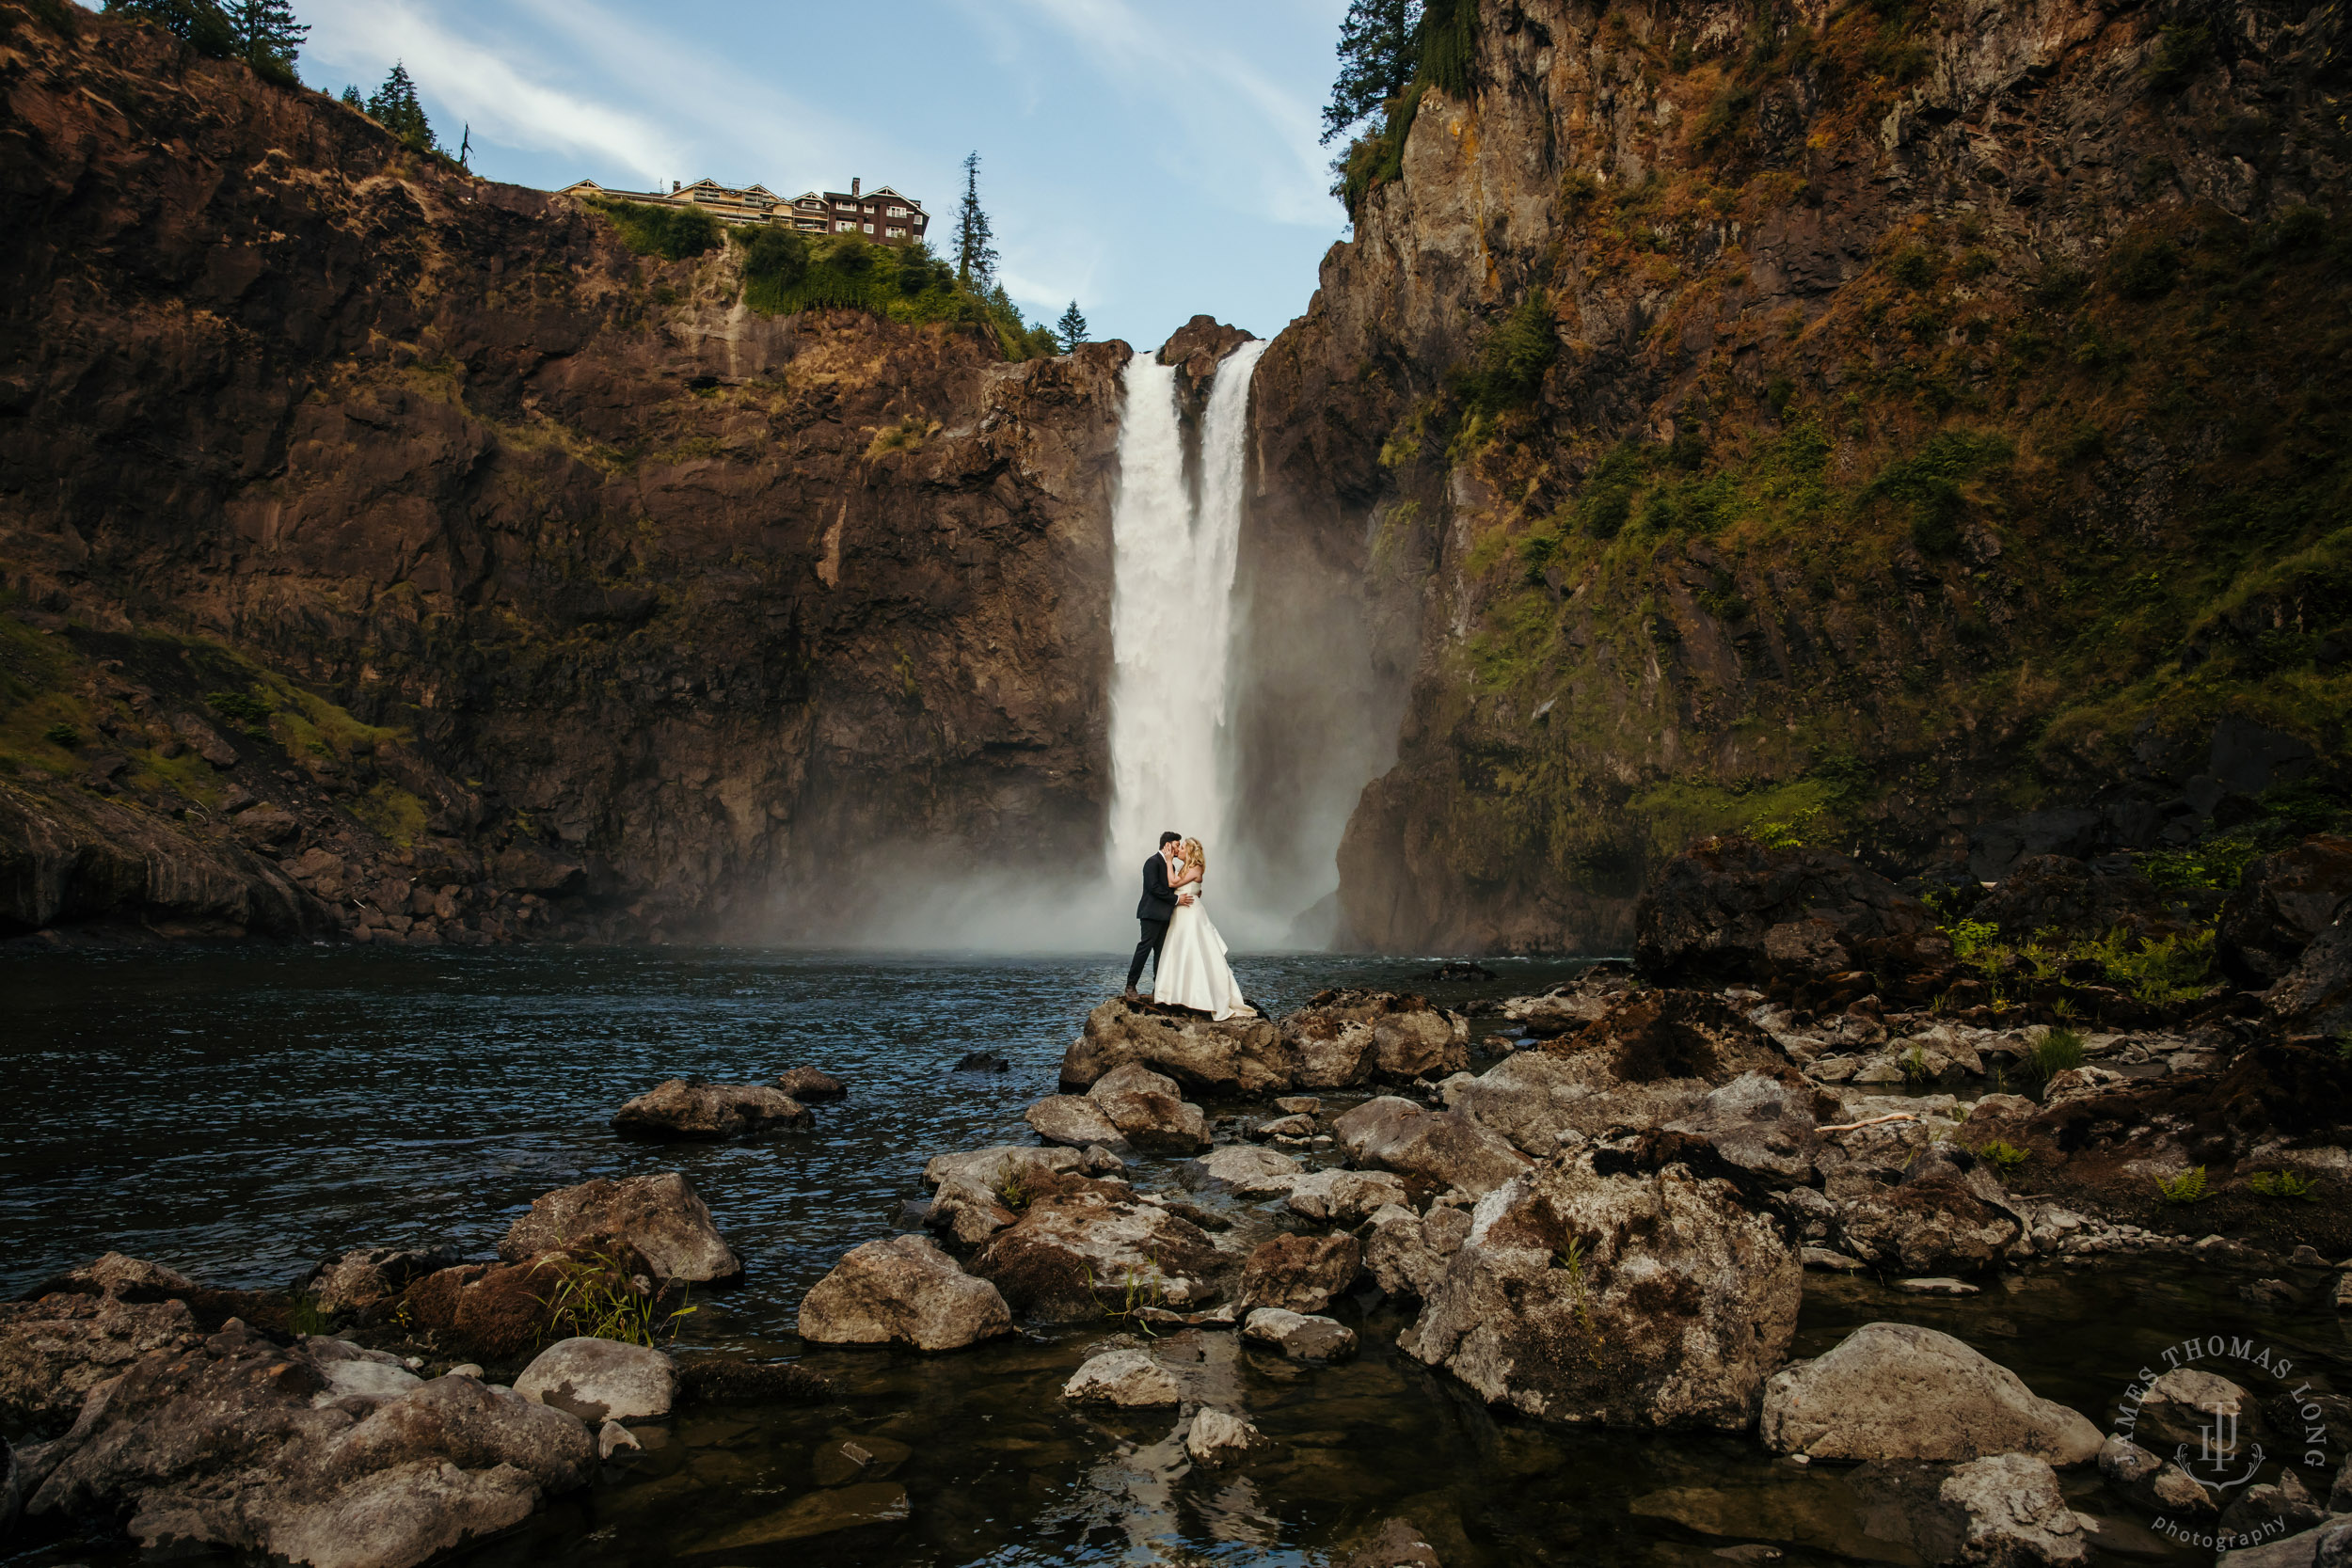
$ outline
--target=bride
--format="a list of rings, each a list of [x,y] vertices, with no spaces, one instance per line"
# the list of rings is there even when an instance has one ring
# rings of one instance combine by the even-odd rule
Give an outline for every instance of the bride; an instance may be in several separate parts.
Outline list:
[[[1208,918],[1200,895],[1205,870],[1205,854],[1198,839],[1186,838],[1178,846],[1177,875],[1171,879],[1171,891],[1191,890],[1192,901],[1180,904],[1170,921],[1165,946],[1155,968],[1152,1000],[1208,1013],[1218,1022],[1238,1014],[1257,1016],[1245,998],[1226,960],[1227,945]]]

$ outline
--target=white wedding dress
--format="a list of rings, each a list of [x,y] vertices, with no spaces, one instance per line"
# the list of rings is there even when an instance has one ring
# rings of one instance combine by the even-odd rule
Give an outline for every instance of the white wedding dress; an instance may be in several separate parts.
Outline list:
[[[1216,1021],[1251,1011],[1227,962],[1227,945],[1207,916],[1200,881],[1178,890],[1193,895],[1193,902],[1180,905],[1170,921],[1168,934],[1154,971],[1152,1001],[1209,1013]]]

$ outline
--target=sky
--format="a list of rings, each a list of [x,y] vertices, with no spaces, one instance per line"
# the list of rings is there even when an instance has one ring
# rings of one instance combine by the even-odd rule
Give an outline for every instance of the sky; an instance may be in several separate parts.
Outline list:
[[[1148,349],[1201,311],[1269,338],[1307,308],[1322,253],[1348,231],[1317,136],[1344,0],[906,0],[891,3],[582,0],[295,0],[311,31],[296,67],[306,84],[336,94],[349,82],[371,93],[398,58],[413,77],[437,134],[453,150],[469,125],[472,169],[487,177],[551,190],[586,176],[610,188],[652,189],[704,177],[779,193],[886,184],[923,202],[938,243],[950,237],[965,153],[980,152],[982,192],[1008,291],[1032,320],[1052,323],[1074,298],[1097,339],[1122,338]]]

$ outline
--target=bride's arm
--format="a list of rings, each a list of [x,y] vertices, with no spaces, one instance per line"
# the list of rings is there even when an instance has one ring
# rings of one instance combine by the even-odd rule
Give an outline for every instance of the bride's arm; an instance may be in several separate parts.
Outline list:
[[[1171,887],[1180,887],[1200,882],[1203,874],[1199,866],[1186,866],[1182,873],[1171,882]]]

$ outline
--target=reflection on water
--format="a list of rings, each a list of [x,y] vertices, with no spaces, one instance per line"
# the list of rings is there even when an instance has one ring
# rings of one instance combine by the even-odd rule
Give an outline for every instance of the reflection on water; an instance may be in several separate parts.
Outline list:
[[[1245,1412],[1273,1445],[1238,1466],[1199,1472],[1183,1454],[1179,1417],[1074,1412],[1055,1390],[1116,1325],[1061,1329],[942,1358],[803,1348],[791,1330],[801,1294],[850,1245],[888,1233],[931,1153],[1029,1137],[1019,1113],[1053,1086],[1063,1047],[1124,971],[1119,958],[930,959],[725,951],[435,953],[321,950],[8,960],[0,1095],[17,1112],[0,1132],[0,1287],[8,1294],[111,1246],[225,1285],[279,1286],[319,1258],[353,1245],[445,1243],[482,1256],[534,1195],[587,1177],[684,1168],[747,1263],[747,1283],[704,1298],[690,1337],[764,1358],[793,1357],[836,1380],[831,1407],[702,1407],[646,1435],[648,1451],[471,1557],[482,1563],[1312,1563],[1394,1514],[1409,1516],[1450,1563],[1722,1563],[1719,1548],[1772,1540],[1789,1563],[1909,1560],[1903,1548],[1868,1538],[1839,1474],[1768,1462],[1749,1438],[1562,1431],[1495,1417],[1450,1380],[1393,1353],[1404,1313],[1341,1307],[1365,1338],[1357,1363],[1307,1370],[1214,1333],[1166,1350],[1189,1395]],[[1960,1302],[1898,1295],[1871,1282],[1811,1276],[1797,1354],[1817,1354],[1861,1322],[1894,1318],[1949,1330],[2098,1420],[2144,1358],[2191,1332],[2259,1333],[2336,1381],[2352,1366],[2333,1313],[2254,1307],[2224,1282],[2156,1261],[2121,1271],[2006,1275]],[[653,1147],[618,1141],[605,1120],[624,1099],[672,1074],[754,1082],[803,1062],[838,1073],[851,1098],[818,1109],[816,1131],[723,1146]],[[1448,1004],[1536,989],[1571,972],[1556,962],[1498,960],[1495,983],[1438,985],[1422,962],[1317,957],[1239,960],[1246,989],[1278,1011],[1341,982],[1418,990]],[[2081,1477],[2075,1506],[2107,1518],[2101,1556],[2171,1560],[2162,1546]],[[51,1544],[24,1562],[131,1561],[121,1547]],[[1009,1058],[1003,1076],[947,1072],[967,1050]],[[1132,1173],[1144,1187],[1174,1187],[1173,1165],[1145,1162]]]

